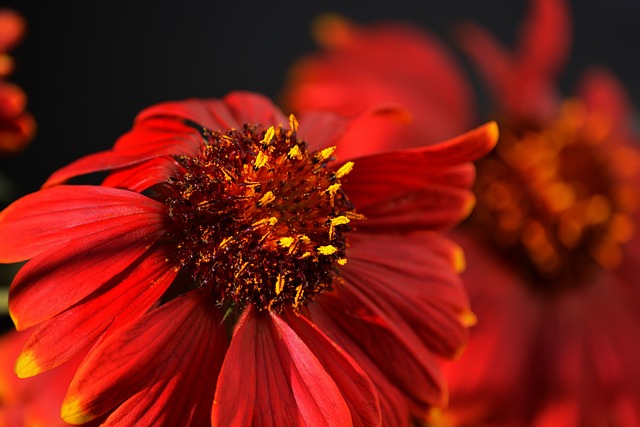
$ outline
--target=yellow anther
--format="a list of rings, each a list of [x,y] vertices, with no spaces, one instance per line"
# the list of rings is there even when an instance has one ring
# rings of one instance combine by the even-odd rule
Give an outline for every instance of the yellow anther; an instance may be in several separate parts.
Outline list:
[[[227,243],[233,240],[233,236],[230,236],[225,238],[220,242],[219,247],[223,247],[227,245]]]
[[[294,243],[295,239],[291,237],[283,237],[278,240],[278,245],[284,248],[288,248],[289,247]]]
[[[273,126],[270,126],[265,133],[265,134],[262,140],[261,139],[261,143],[266,144],[270,144],[272,140],[275,135],[275,130]]]
[[[342,225],[346,224],[350,222],[350,219],[346,216],[337,216],[339,217],[332,218],[331,221],[331,225],[333,226]]]
[[[327,245],[325,246],[321,246],[317,248],[318,253],[319,253],[322,255],[330,255],[335,253],[336,251],[337,253],[337,248],[331,245]]]
[[[341,178],[349,173],[350,173],[353,168],[354,164],[354,162],[350,161],[340,167],[334,174],[336,178]]]
[[[291,131],[296,132],[298,128],[298,123],[296,117],[292,114],[290,114],[289,119],[289,124]]]
[[[267,223],[272,226],[276,224],[278,220],[277,219],[276,217],[272,217],[268,218],[264,218],[253,223],[252,222],[252,226],[256,227]]]
[[[268,155],[263,152],[264,151],[259,151],[255,159],[254,160],[254,168],[257,170],[264,166],[265,166],[269,159]]]
[[[341,188],[341,184],[340,183],[336,183],[331,185],[325,190],[331,195],[335,195],[340,188]]]
[[[298,145],[296,145],[290,149],[288,153],[288,157],[291,158],[301,159],[302,157],[302,153]]]
[[[356,220],[364,220],[367,218],[362,214],[361,214],[354,212],[345,212],[345,217],[346,215],[349,219]]]
[[[303,243],[303,244],[307,244],[311,241],[309,237],[305,235],[301,235],[299,236],[298,237],[299,241]]]
[[[284,277],[282,274],[278,274],[275,286],[275,291],[276,295],[279,295],[282,291],[284,287],[285,281]]]
[[[270,203],[275,200],[275,196],[274,196],[273,192],[269,191],[268,192],[264,194],[261,198],[258,203],[259,206],[262,206]]]
[[[322,161],[330,158],[331,156],[335,151],[337,147],[336,146],[332,146],[324,149],[317,153],[315,157]]]
[[[342,259],[338,259],[337,262],[340,265],[345,265],[347,263],[347,259],[345,258],[340,258]]]
[[[298,305],[303,292],[302,285],[299,285],[296,289],[296,295],[294,301],[294,306],[296,306]]]
[[[311,254],[311,252],[307,252],[309,251],[305,252],[304,252],[301,257],[303,259],[309,257]]]

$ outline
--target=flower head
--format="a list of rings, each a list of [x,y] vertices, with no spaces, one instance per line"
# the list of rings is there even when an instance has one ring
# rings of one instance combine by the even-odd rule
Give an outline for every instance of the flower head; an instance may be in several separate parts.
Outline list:
[[[53,174],[41,191],[20,199],[0,214],[1,260],[7,262],[29,259],[10,288],[10,312],[19,330],[37,326],[17,361],[17,375],[32,376],[61,364],[85,348],[89,350],[69,388],[61,413],[66,422],[82,423],[104,415],[108,425],[407,425],[410,417],[424,415],[430,406],[442,405],[446,397],[437,357],[454,357],[465,343],[469,309],[458,275],[461,253],[439,234],[466,216],[473,199],[469,189],[473,176],[470,161],[493,147],[498,134],[493,123],[438,145],[351,159],[333,156],[344,130],[369,116],[347,120],[325,112],[286,117],[263,96],[237,92],[219,100],[189,100],[158,105],[140,113],[132,130],[119,139],[112,150],[87,156]],[[72,177],[99,171],[110,171],[101,186],[61,185]]]
[[[7,54],[21,39],[25,30],[25,22],[21,15],[10,9],[0,9],[0,154],[10,154],[22,150],[31,140],[35,133],[35,122],[30,113],[25,110],[27,99],[22,89],[14,84],[5,81],[6,77],[11,74],[14,68],[14,60]]]
[[[567,5],[561,0],[534,0],[515,52],[504,48],[489,32],[474,24],[460,25],[458,34],[465,52],[472,58],[488,84],[493,107],[492,114],[500,126],[500,140],[495,150],[478,162],[475,188],[478,202],[469,220],[452,235],[464,249],[468,266],[462,277],[470,292],[471,306],[478,319],[463,357],[447,366],[451,400],[443,417],[454,425],[636,425],[640,423],[640,371],[635,360],[640,348],[640,325],[637,263],[640,250],[638,191],[640,157],[632,127],[631,107],[620,84],[607,72],[597,68],[586,73],[574,97],[563,100],[555,82],[569,51],[570,23]],[[349,45],[351,58],[396,58],[379,64],[336,55],[335,43],[294,69],[291,91],[302,87],[308,96],[299,101],[307,108],[324,108],[323,89],[330,88],[331,99],[364,100],[387,94],[386,101],[401,100],[413,118],[413,136],[423,135],[437,126],[422,115],[433,101],[423,94],[441,89],[414,57],[432,53],[413,28],[402,30],[413,42],[402,41],[382,26],[363,29],[349,27],[334,32],[341,42],[346,35],[363,34],[377,42],[367,45],[360,40]],[[406,46],[417,46],[422,55],[405,55]],[[469,116],[464,114],[445,120],[443,128]],[[336,71],[348,66],[349,74],[327,71],[331,65]],[[471,105],[470,99],[458,105]],[[432,67],[443,67],[437,60]]]

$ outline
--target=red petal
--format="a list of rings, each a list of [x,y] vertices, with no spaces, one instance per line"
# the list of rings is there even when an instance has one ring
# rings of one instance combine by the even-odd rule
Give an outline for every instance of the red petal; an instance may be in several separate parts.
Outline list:
[[[118,277],[116,286],[106,292],[93,296],[53,318],[41,326],[29,339],[16,366],[16,371],[20,377],[32,376],[55,367],[64,362],[90,344],[106,331],[130,322],[141,316],[156,303],[174,279],[177,273],[172,264],[168,263],[166,251],[157,251],[146,255],[144,260],[133,268],[124,278]]]
[[[468,338],[467,321],[471,315],[467,296],[457,271],[460,266],[460,249],[436,233],[418,233],[406,236],[376,236],[353,233],[347,253],[348,262],[343,268],[343,276],[350,286],[355,287],[384,310],[392,318],[396,315],[399,320],[407,323],[420,338],[425,346],[440,355],[451,358],[459,355]]]
[[[177,162],[171,157],[159,157],[135,166],[127,168],[111,173],[102,183],[103,186],[125,188],[135,192],[142,192],[152,186],[166,181],[168,177],[172,176],[178,166]]]
[[[361,366],[376,388],[377,396],[379,400],[383,426],[406,426],[410,424],[409,419],[409,411],[406,400],[399,390],[393,385],[370,358],[344,329],[337,325],[332,317],[323,311],[318,304],[311,304],[309,307],[313,321],[335,341],[348,354]]]
[[[212,415],[212,426],[243,425],[280,426],[295,425],[332,426],[351,425],[350,411],[335,383],[312,352],[286,323],[275,314],[256,313],[250,306],[238,323],[220,374]]]
[[[14,322],[19,331],[48,319],[84,298],[123,271],[137,259],[159,238],[165,233],[163,221],[150,222],[158,218],[147,215],[130,216],[127,223],[115,225],[91,235],[76,238],[66,246],[37,256],[29,262],[19,271],[11,285],[9,307]]]
[[[570,42],[572,31],[568,6],[564,0],[533,0],[522,27],[517,52],[523,68],[531,69],[545,77],[553,77],[562,67],[569,56]]]
[[[304,317],[289,314],[282,317],[291,328],[320,361],[324,368],[334,381],[340,390],[350,410],[353,426],[369,426],[382,425],[380,408],[376,391],[371,381],[357,363],[315,326]]]
[[[348,334],[397,388],[404,393],[412,407],[414,412],[426,415],[426,409],[431,406],[443,406],[447,400],[444,380],[440,371],[439,364],[433,353],[422,341],[413,329],[394,308],[387,305],[378,305],[379,301],[372,300],[350,283],[346,283],[344,288],[337,289],[331,294],[324,294],[316,300],[327,314],[335,319],[336,323]],[[388,363],[391,359],[396,363]]]
[[[239,124],[252,123],[256,123],[266,125],[276,125],[280,124],[285,125],[289,123],[288,119],[284,115],[267,97],[256,93],[237,91],[225,96],[223,100],[232,115]]]
[[[163,156],[182,155],[193,155],[199,151],[201,137],[198,131],[177,121],[165,120],[155,120],[138,124],[130,131],[122,136],[116,143],[113,150],[95,153],[82,158],[60,169],[50,176],[43,186],[48,187],[62,183],[74,177],[100,171],[117,169],[138,164],[148,160]]]
[[[182,101],[161,103],[144,110],[137,116],[136,122],[143,122],[151,119],[168,118],[187,120],[210,130],[228,130],[234,128],[240,128],[243,123],[237,121],[223,101],[216,99],[188,99]]]
[[[63,417],[67,422],[80,423],[88,421],[118,406],[106,421],[106,425],[131,426],[203,426],[208,424],[217,375],[226,347],[226,339],[221,317],[206,292],[194,291],[169,302],[133,323],[118,330],[96,346],[83,362],[69,388],[62,410]]]
[[[6,263],[21,261],[41,254],[59,249],[78,239],[117,233],[128,224],[135,222],[135,226],[141,226],[151,233],[156,233],[161,229],[166,217],[166,206],[143,195],[127,191],[94,186],[61,186],[40,191],[21,198],[0,213],[0,261]]]

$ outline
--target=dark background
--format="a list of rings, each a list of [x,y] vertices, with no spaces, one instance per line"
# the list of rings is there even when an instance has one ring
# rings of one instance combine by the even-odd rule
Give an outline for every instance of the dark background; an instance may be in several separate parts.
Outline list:
[[[473,20],[490,28],[507,43],[513,40],[528,5],[527,1],[484,0],[406,1],[315,1],[303,0],[282,2],[208,1],[28,1],[0,1],[0,6],[15,8],[26,17],[29,27],[28,35],[13,53],[18,68],[10,79],[24,88],[29,98],[29,108],[38,122],[38,134],[31,146],[19,156],[0,160],[0,173],[14,183],[14,197],[36,190],[51,172],[82,155],[109,148],[118,136],[128,130],[136,113],[145,107],[161,101],[191,97],[219,97],[234,89],[254,90],[276,98],[284,82],[286,72],[294,60],[317,48],[308,31],[313,18],[324,12],[337,12],[357,22],[366,23],[385,19],[404,20],[427,28],[450,44],[452,25],[461,20]],[[560,83],[563,90],[570,92],[572,83],[586,66],[597,64],[606,65],[617,73],[628,89],[632,99],[640,105],[640,65],[637,47],[640,40],[640,3],[636,0],[576,0],[571,3],[574,22],[573,51]]]

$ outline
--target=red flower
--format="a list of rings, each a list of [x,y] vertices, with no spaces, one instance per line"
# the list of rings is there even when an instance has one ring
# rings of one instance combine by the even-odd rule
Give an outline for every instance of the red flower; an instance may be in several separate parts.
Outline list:
[[[35,133],[36,126],[32,115],[25,110],[27,100],[26,96],[21,88],[4,80],[13,70],[13,59],[7,54],[21,39],[25,30],[24,19],[14,11],[7,9],[0,9],[0,154],[11,154],[22,150],[32,139]]]
[[[283,93],[284,102],[292,111],[327,110],[349,115],[378,104],[399,104],[408,114],[404,123],[383,119],[372,120],[350,129],[348,138],[356,142],[340,149],[348,156],[367,154],[388,149],[415,147],[438,142],[463,132],[471,127],[473,122],[472,91],[452,56],[430,35],[400,23],[383,23],[371,28],[359,27],[337,16],[326,16],[315,25],[316,39],[326,48],[322,53],[310,55],[295,65],[290,74],[289,86]]]
[[[79,351],[90,349],[69,388],[61,413],[67,422],[84,422],[105,414],[107,425],[408,425],[410,416],[423,416],[430,406],[444,404],[445,394],[437,358],[455,356],[466,341],[467,298],[456,274],[460,252],[438,233],[464,218],[471,202],[472,160],[492,147],[498,134],[493,123],[436,146],[335,161],[333,154],[342,129],[357,124],[323,112],[287,118],[267,100],[255,94],[234,93],[221,100],[192,100],[162,104],[141,112],[132,130],[119,139],[112,150],[88,156],[54,173],[41,191],[20,199],[0,214],[0,259],[4,262],[31,259],[19,272],[10,288],[10,312],[19,330],[37,326],[17,362],[17,374],[27,377],[60,365]],[[58,185],[75,176],[100,171],[111,171],[102,186]]]
[[[466,255],[468,267],[461,277],[470,290],[471,305],[479,324],[472,330],[470,343],[462,358],[446,367],[450,388],[450,409],[442,416],[454,425],[567,426],[640,425],[640,372],[636,360],[640,350],[639,280],[640,240],[638,211],[640,156],[632,126],[631,109],[622,89],[609,72],[591,69],[580,82],[576,97],[563,102],[554,84],[568,52],[570,27],[567,5],[560,0],[535,0],[515,52],[504,49],[488,32],[470,23],[459,28],[463,45],[489,84],[502,134],[495,150],[479,162],[475,190],[479,201],[469,221],[455,233]],[[402,101],[412,115],[415,135],[434,130],[430,122],[423,120],[422,112],[434,104],[422,94],[440,88],[425,72],[422,79],[413,72],[424,67],[403,49],[423,41],[420,36],[412,43],[381,26],[366,30],[349,28],[332,29],[340,34],[361,34],[349,47],[351,57],[396,58],[392,61],[373,62],[349,60],[337,54],[333,46],[295,70],[290,88],[295,94],[303,87],[305,108],[323,108],[326,101],[320,96],[323,88],[332,88],[333,99],[363,100],[362,109],[370,98],[386,93],[385,102]],[[349,67],[349,75],[327,73],[328,66]],[[413,76],[412,85],[402,86],[405,76]],[[430,46],[423,45],[422,57],[430,54]],[[469,115],[451,117],[446,124]],[[435,58],[432,68],[442,68]]]

